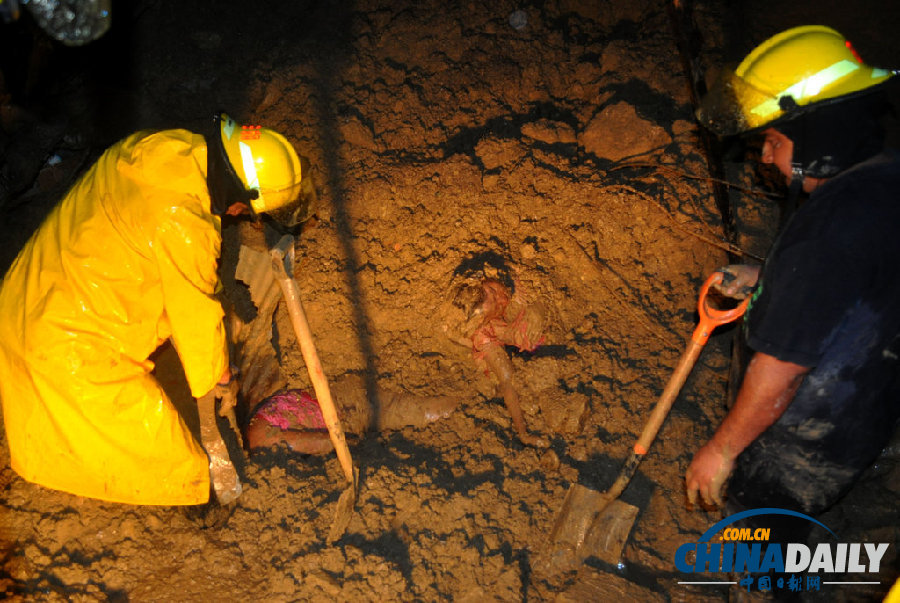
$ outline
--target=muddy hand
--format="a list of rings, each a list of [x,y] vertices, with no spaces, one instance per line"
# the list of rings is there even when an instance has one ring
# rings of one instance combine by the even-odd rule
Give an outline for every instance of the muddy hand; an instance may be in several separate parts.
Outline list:
[[[713,288],[723,295],[735,299],[743,299],[752,294],[759,277],[760,268],[756,266],[741,264],[733,264],[719,268],[716,272],[722,273],[722,280],[717,284],[713,285]]]
[[[692,505],[696,504],[698,496],[708,505],[723,506],[722,493],[724,485],[734,466],[734,460],[726,453],[720,450],[709,442],[697,452],[686,473],[685,480],[688,502]]]

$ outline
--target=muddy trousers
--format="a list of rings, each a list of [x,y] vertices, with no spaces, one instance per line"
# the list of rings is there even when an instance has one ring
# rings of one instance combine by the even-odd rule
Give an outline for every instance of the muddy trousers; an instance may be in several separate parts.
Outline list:
[[[806,441],[799,440],[790,430],[773,426],[742,453],[737,459],[736,467],[728,486],[728,503],[725,509],[729,515],[741,511],[762,508],[773,508],[794,511],[815,518],[835,504],[853,485],[871,461],[845,465],[832,459]],[[758,527],[771,528],[771,540],[804,543],[810,538],[826,535],[826,531],[805,519],[784,515],[768,514],[745,519],[743,525],[754,529]]]

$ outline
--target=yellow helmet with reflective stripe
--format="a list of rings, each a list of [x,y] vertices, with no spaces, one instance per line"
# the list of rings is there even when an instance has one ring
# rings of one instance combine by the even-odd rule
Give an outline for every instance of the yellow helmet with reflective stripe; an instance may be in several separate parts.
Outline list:
[[[894,74],[890,71],[867,66],[846,39],[838,32],[828,27],[815,25],[794,28],[773,36],[750,53],[734,72],[761,96],[743,98],[746,117],[750,127],[758,127],[779,118],[792,106],[801,106],[858,92],[882,83]]]
[[[893,76],[896,72],[871,67],[865,64],[849,42],[838,32],[826,26],[810,25],[790,29],[772,37],[753,50],[733,72],[727,73],[711,89],[697,114],[701,122],[721,134],[734,134],[760,128],[782,118],[789,118],[796,112],[808,106],[857,94],[879,85]]]
[[[279,133],[265,127],[240,125],[226,114],[221,114],[219,122],[222,143],[230,164],[248,192],[255,191],[255,198],[251,198],[250,204],[255,213],[269,213],[293,204],[300,198],[302,176],[301,161],[292,145]]]

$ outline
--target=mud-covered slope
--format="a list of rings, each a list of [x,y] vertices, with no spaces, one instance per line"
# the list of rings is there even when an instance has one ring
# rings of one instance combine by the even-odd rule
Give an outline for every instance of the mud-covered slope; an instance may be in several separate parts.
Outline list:
[[[344,483],[336,457],[302,457],[281,448],[256,453],[240,466],[246,489],[226,527],[201,529],[178,509],[131,507],[78,498],[25,483],[8,468],[8,448],[0,447],[0,591],[23,600],[552,600],[582,578],[541,579],[532,569],[571,484],[608,488],[665,384],[696,322],[696,293],[706,274],[742,250],[726,244],[699,145],[687,85],[665,7],[655,2],[440,3],[368,1],[329,6],[306,3],[227,7],[146,2],[134,17],[129,110],[135,127],[177,121],[199,123],[211,106],[283,131],[312,162],[321,207],[298,241],[295,271],[323,367],[330,378],[356,373],[372,384],[420,396],[456,396],[460,408],[444,421],[351,439],[351,453],[361,472],[358,508],[341,540],[325,543]],[[622,599],[723,600],[724,588],[679,586],[673,560],[677,547],[704,532],[719,515],[685,508],[682,479],[690,458],[724,414],[732,331],[726,329],[712,338],[623,500],[641,508],[619,566],[592,559],[585,567]],[[478,369],[469,348],[451,339],[459,310],[451,302],[456,285],[473,276],[510,278],[518,295],[545,305],[548,319],[544,344],[533,353],[511,352],[515,379],[529,428],[551,440],[548,450],[521,445],[491,376]],[[764,255],[778,213],[746,202],[761,199],[746,181],[736,209],[743,251]],[[276,312],[275,348],[288,386],[309,389],[309,378],[284,308]],[[703,5],[698,15],[713,42],[725,37],[722,8]],[[228,297],[237,307],[247,294],[231,277],[233,249],[222,262]],[[898,541],[890,520],[873,521],[880,537]],[[234,224],[226,224],[226,240],[234,241]],[[897,572],[886,562],[885,583]]]

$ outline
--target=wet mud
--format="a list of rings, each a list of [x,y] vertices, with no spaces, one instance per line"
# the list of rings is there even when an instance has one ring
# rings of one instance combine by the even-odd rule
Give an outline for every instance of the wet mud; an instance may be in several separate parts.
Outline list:
[[[56,55],[56,64],[116,68],[113,80],[38,80],[42,111],[28,113],[38,124],[55,114],[77,138],[63,149],[61,133],[47,126],[42,149],[63,159],[52,185],[19,184],[4,204],[8,259],[84,159],[133,129],[181,123],[197,128],[215,108],[282,130],[311,161],[321,207],[297,241],[294,272],[323,367],[330,380],[352,379],[376,407],[380,390],[455,401],[447,417],[426,424],[360,429],[348,441],[360,473],[358,506],[341,538],[325,542],[345,481],[335,454],[302,455],[279,443],[241,456],[236,465],[245,490],[224,527],[202,528],[179,508],[125,506],[77,497],[28,484],[11,472],[4,435],[0,437],[0,593],[13,600],[520,601],[634,600],[722,601],[727,587],[682,585],[673,560],[677,546],[694,540],[720,517],[717,511],[686,508],[682,473],[725,413],[734,327],[714,333],[622,500],[640,509],[618,563],[589,557],[579,572],[540,578],[532,569],[569,488],[575,483],[602,490],[611,485],[696,325],[696,295],[707,274],[733,257],[764,258],[778,222],[777,201],[766,197],[751,169],[728,162],[737,237],[725,239],[667,8],[658,2],[372,2],[247,4],[138,2],[116,23],[121,32],[75,58]],[[548,446],[523,445],[494,376],[453,333],[462,318],[454,295],[473,274],[500,282],[518,299],[541,306],[543,343],[531,351],[504,345],[524,424]],[[247,424],[252,404],[282,388],[312,390],[284,304],[255,307],[244,284],[234,278],[240,225],[226,221],[222,273],[225,303],[244,324],[263,312],[262,327],[249,335],[272,349],[242,370],[262,369],[257,390],[244,392],[238,419]],[[824,521],[848,541],[899,542],[896,500],[900,475],[895,446]],[[762,4],[698,3],[694,7],[704,61],[711,66],[808,16]],[[835,598],[879,598],[899,572],[893,545],[881,566],[880,583]],[[890,65],[890,27],[870,22],[882,42],[856,45],[875,64]],[[34,102],[5,94],[4,131]],[[160,351],[158,375],[178,394],[177,364]],[[99,53],[127,40],[128,53],[113,58]],[[8,153],[22,147],[19,135],[3,139]],[[189,399],[182,403],[189,425],[197,427]],[[861,32],[861,21],[832,12]]]

